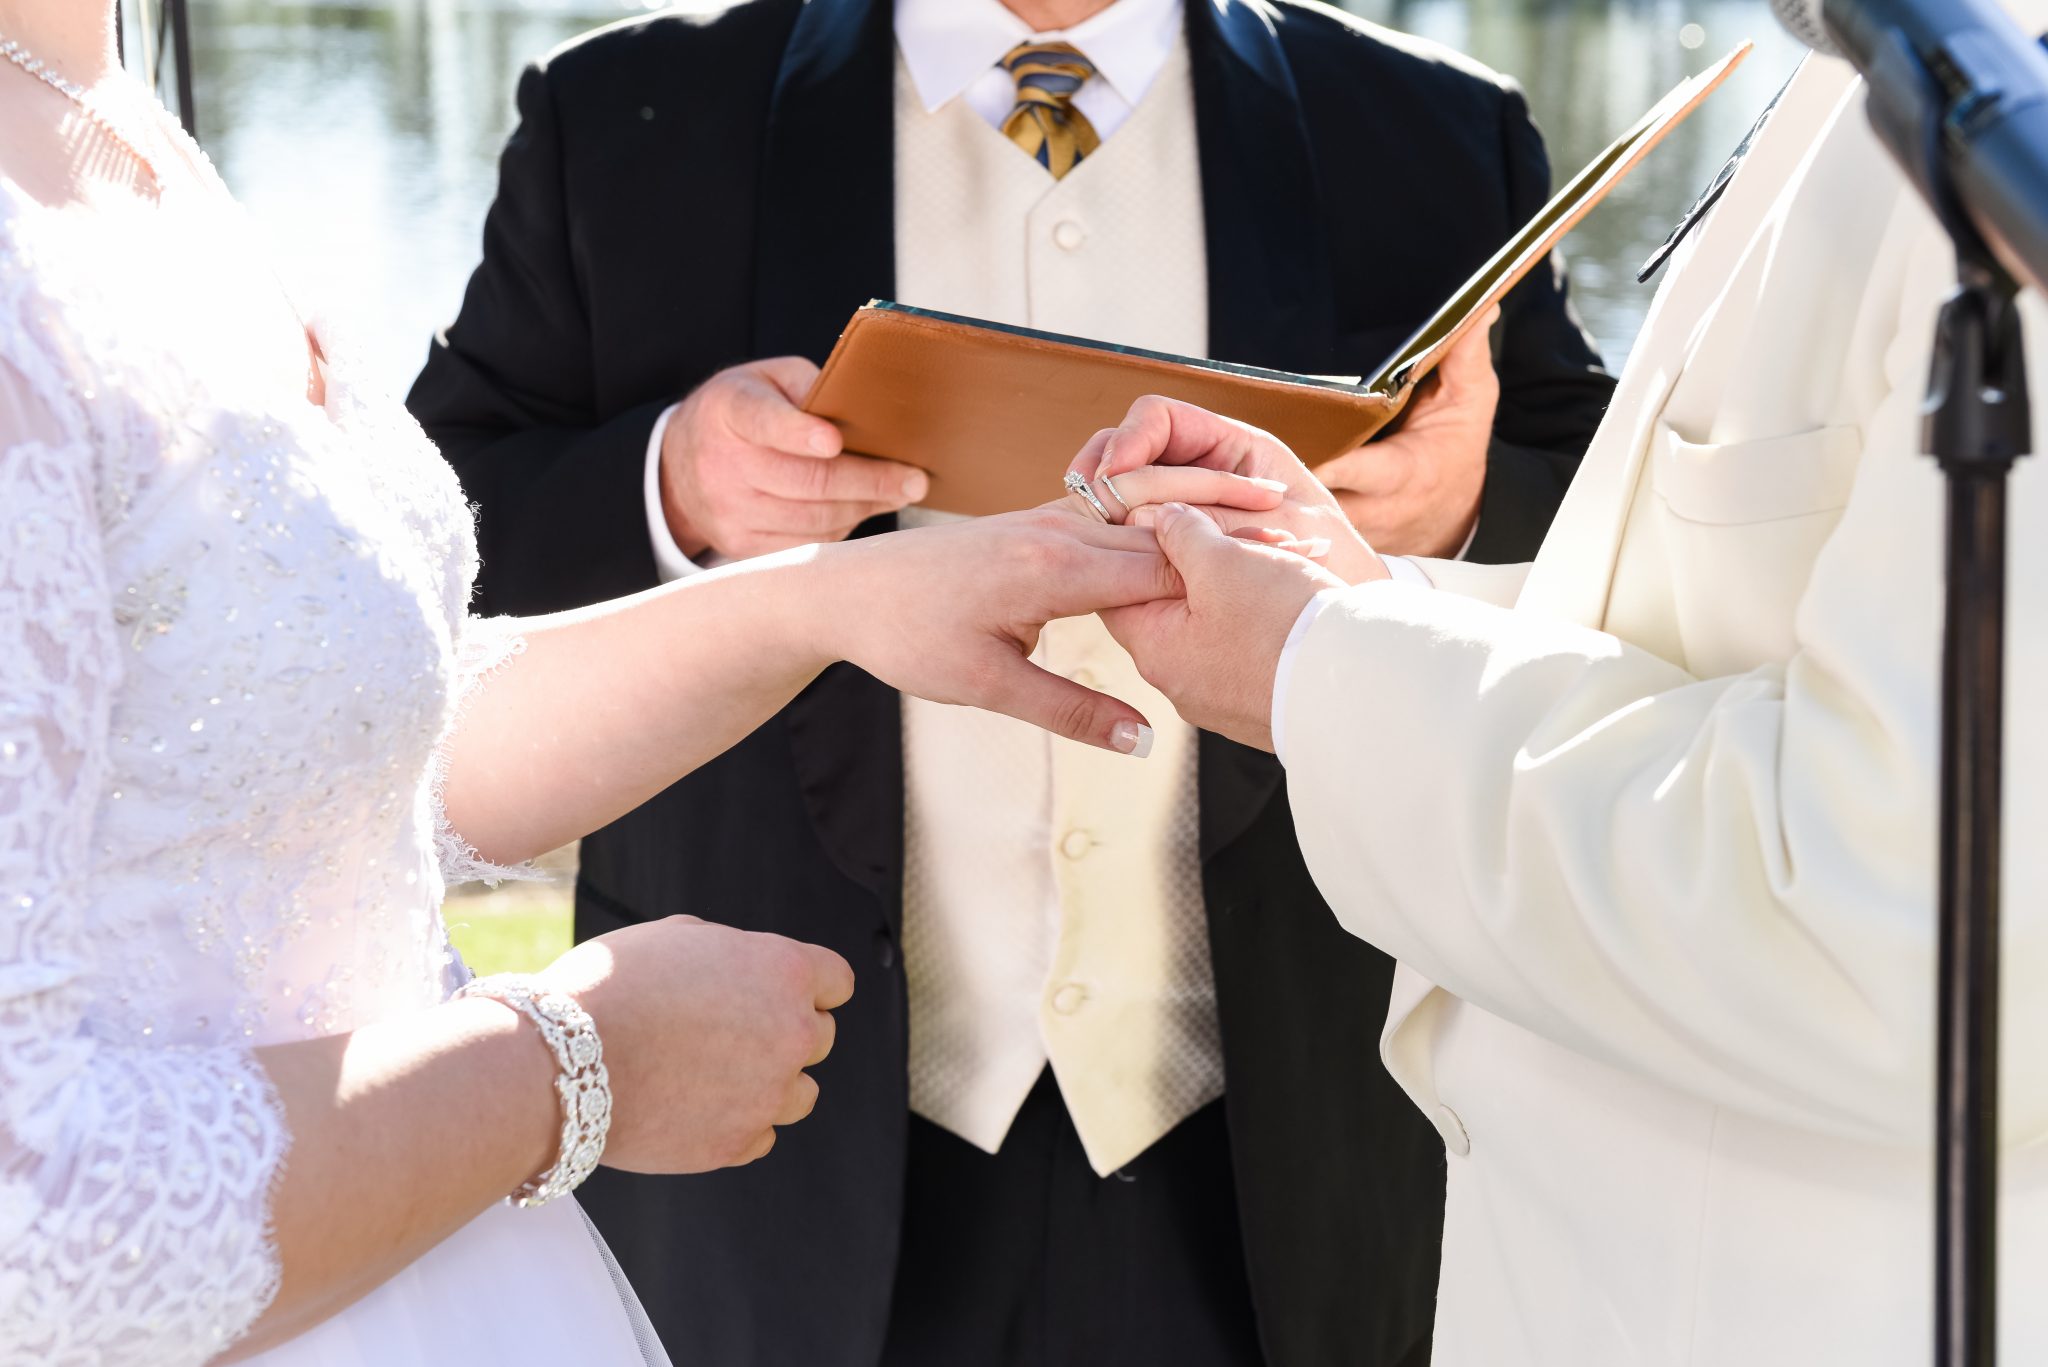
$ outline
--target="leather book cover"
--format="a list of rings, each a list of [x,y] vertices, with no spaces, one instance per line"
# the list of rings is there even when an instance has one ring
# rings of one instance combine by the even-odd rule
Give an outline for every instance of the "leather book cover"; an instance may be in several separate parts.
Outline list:
[[[841,427],[847,450],[917,465],[932,475],[926,507],[975,516],[1012,511],[1055,499],[1066,464],[1094,432],[1119,422],[1136,398],[1155,393],[1200,405],[1273,433],[1312,466],[1361,445],[1393,418],[1450,348],[1658,143],[1720,85],[1750,50],[1747,42],[1710,68],[1682,83],[1580,172],[1369,379],[1356,383],[1152,352],[877,301],[855,311],[804,406]]]

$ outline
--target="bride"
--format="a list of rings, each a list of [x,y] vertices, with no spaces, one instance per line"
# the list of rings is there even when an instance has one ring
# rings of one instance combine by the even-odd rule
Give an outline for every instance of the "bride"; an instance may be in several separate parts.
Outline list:
[[[469,513],[451,474],[397,404],[359,388],[341,340],[300,320],[203,157],[113,61],[111,9],[92,0],[0,0],[0,610],[0,1364],[73,1364],[570,1362],[598,1367],[666,1361],[567,1193],[594,1163],[682,1173],[753,1160],[808,1109],[852,971],[829,951],[676,916],[585,943],[530,980],[467,981],[438,914],[447,881],[494,875],[624,813],[754,728],[837,658],[926,697],[995,708],[1095,745],[1143,754],[1143,718],[1027,661],[1044,620],[1176,591],[1149,533],[1063,507],[764,558],[592,610],[518,622],[465,615],[476,560]],[[1207,471],[1163,469],[1125,477],[1125,497],[1276,508],[1276,487]]]

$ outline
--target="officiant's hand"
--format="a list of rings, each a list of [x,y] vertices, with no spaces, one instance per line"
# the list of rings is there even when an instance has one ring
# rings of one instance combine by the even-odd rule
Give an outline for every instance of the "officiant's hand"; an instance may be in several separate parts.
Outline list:
[[[663,435],[659,486],[665,520],[680,549],[693,560],[710,551],[737,560],[808,544],[841,540],[867,518],[901,509],[925,497],[928,476],[909,465],[843,453],[840,434],[834,424],[800,410],[819,370],[801,357],[781,357],[735,366],[708,379],[675,410]]]
[[[1408,404],[1399,431],[1313,467],[1312,473],[1334,493],[1346,516],[1367,542],[1387,553],[1447,558],[1458,556],[1472,536],[1485,481],[1487,457],[1500,390],[1487,337],[1500,312],[1496,307],[1485,322],[1471,330],[1448,354]]]
[[[1271,722],[1274,676],[1289,632],[1309,600],[1325,588],[1342,587],[1344,582],[1315,562],[1293,552],[1226,534],[1211,517],[1177,503],[1158,508],[1154,528],[1159,546],[1184,586],[1184,596],[1103,612],[1100,616],[1114,638],[1131,654],[1142,676],[1175,704],[1177,712],[1192,725],[1271,752]]]

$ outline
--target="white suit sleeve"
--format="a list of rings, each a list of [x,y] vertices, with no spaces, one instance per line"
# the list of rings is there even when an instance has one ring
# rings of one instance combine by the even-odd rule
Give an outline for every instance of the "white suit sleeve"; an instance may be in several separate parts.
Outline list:
[[[1560,1044],[1707,1099],[1795,1124],[1866,1137],[1924,1141],[1932,1106],[1942,486],[1935,464],[1920,454],[1917,410],[1927,371],[1930,298],[1910,297],[1861,430],[1863,451],[1849,500],[1799,600],[1790,658],[1737,674],[1705,678],[1612,636],[1444,592],[1380,583],[1344,592],[1312,622],[1293,661],[1284,712],[1292,803],[1308,864],[1343,923],[1458,997]],[[2005,888],[2005,1125],[2013,1139],[2048,1133],[2048,880],[2048,848],[2037,838],[2048,802],[2048,506],[2048,456],[2022,461],[2013,485]],[[2048,393],[2048,345],[2033,348],[2036,392]],[[2028,300],[2029,341],[2048,337],[2044,311]]]
[[[175,1048],[107,1037],[91,1025],[98,994],[120,990],[100,972],[100,950],[121,924],[117,910],[91,901],[95,814],[107,771],[110,714],[122,667],[102,549],[93,447],[34,398],[21,372],[0,361],[0,672],[0,1361],[197,1367],[242,1334],[273,1298],[280,1268],[268,1232],[268,1196],[287,1145],[283,1115],[253,1052],[232,1048]]]

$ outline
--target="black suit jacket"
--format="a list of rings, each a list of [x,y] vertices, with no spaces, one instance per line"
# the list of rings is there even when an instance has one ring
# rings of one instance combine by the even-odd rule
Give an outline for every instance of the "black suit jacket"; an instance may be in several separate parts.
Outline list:
[[[641,494],[644,450],[659,411],[723,365],[790,352],[822,360],[855,306],[893,291],[892,7],[884,0],[751,0],[711,14],[634,19],[574,42],[525,74],[479,270],[408,400],[479,506],[482,612],[533,614],[638,591],[656,583]],[[898,957],[903,803],[898,697],[864,673],[839,665],[732,751],[584,843],[576,906],[579,936],[680,910],[832,946],[855,965],[860,987],[841,1019],[817,1112],[753,1167],[683,1180],[600,1173],[583,1191],[678,1361],[730,1367],[869,1367],[884,1335],[900,1221],[907,1112],[905,989]],[[1368,373],[1549,194],[1549,166],[1521,95],[1510,83],[1452,55],[1307,4],[1188,0],[1188,31],[1205,202],[1211,355],[1313,373]],[[1338,928],[1298,855],[1280,770],[1272,757],[1204,734],[1199,749],[1201,851],[1226,1061],[1226,1099],[1249,1272],[1268,1356],[1279,1366],[1394,1363],[1429,1333],[1443,1200],[1441,1145],[1376,1061],[1392,964]],[[1612,388],[1566,305],[1562,275],[1542,269],[1512,294],[1495,342],[1503,389],[1474,558],[1525,559],[1535,550]]]

